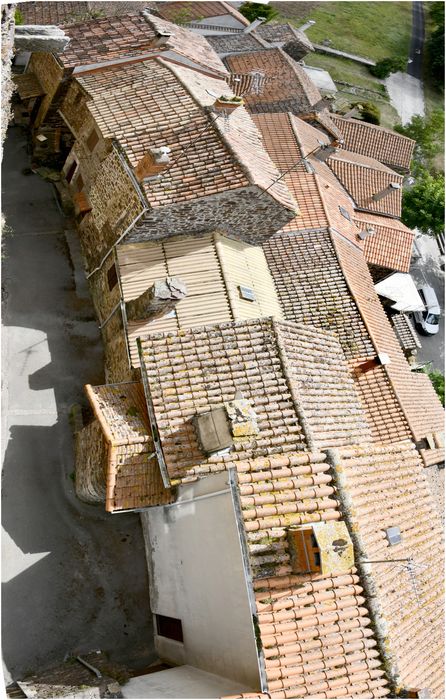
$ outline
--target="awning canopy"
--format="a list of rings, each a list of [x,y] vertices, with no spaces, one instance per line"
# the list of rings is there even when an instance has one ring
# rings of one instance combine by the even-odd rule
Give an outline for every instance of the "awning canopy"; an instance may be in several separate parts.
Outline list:
[[[375,285],[375,289],[378,294],[394,302],[392,308],[399,311],[409,312],[418,311],[423,311],[425,307],[418,292],[414,281],[410,274],[404,273],[395,273]]]

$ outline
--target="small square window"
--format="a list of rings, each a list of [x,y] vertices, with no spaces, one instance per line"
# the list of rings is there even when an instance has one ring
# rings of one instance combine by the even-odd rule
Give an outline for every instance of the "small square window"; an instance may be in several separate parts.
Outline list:
[[[96,131],[96,130],[93,129],[86,142],[87,147],[91,153],[93,151],[99,140],[99,137]]]
[[[256,300],[256,296],[254,290],[251,288],[239,285],[239,289],[240,297],[245,300],[253,302]]]
[[[340,213],[341,213],[343,217],[347,219],[349,221],[351,221],[350,213],[343,207],[341,206],[339,206]]]
[[[108,286],[110,291],[115,287],[118,282],[117,272],[115,263],[109,269],[107,273],[108,282]]]
[[[174,641],[183,642],[183,636],[182,625],[181,620],[157,614],[156,616],[157,634],[164,637],[174,640]]]

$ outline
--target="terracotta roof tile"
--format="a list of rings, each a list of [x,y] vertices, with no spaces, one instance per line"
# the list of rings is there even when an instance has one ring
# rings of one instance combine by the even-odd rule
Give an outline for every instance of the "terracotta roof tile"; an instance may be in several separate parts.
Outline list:
[[[342,467],[342,483],[351,503],[350,522],[356,534],[358,547],[365,561],[378,562],[383,560],[389,563],[372,563],[367,567],[376,592],[375,604],[380,610],[382,620],[374,625],[385,635],[389,657],[387,661],[395,664],[399,684],[404,687],[429,688],[432,697],[443,697],[444,626],[443,621],[443,548],[441,524],[433,505],[426,476],[420,459],[411,444],[340,449],[339,462]],[[399,526],[401,533],[401,544],[389,546],[384,531],[391,526]],[[412,574],[404,562],[394,560],[410,558],[413,564]]]
[[[304,114],[300,115],[300,118],[311,123],[315,122],[321,126],[323,130],[329,132],[329,135],[337,140],[342,140],[343,136],[342,133],[333,120],[332,115],[327,108],[325,108],[317,112],[311,112],[308,114]]]
[[[144,394],[140,383],[128,383],[93,387],[86,385],[87,394],[108,445],[106,472],[106,487],[105,502],[107,511],[115,511],[145,507],[170,502],[174,499],[170,489],[164,488],[154,451]]]
[[[92,99],[87,104],[104,138],[116,138],[125,152],[131,164],[134,168],[150,147],[170,146],[173,164],[162,179],[144,183],[145,195],[153,207],[180,202],[255,184],[263,190],[269,188],[266,196],[274,199],[284,207],[284,215],[288,220],[298,207],[282,182],[272,183],[278,176],[277,170],[262,147],[260,136],[247,112],[241,107],[231,114],[229,131],[221,119],[209,114],[209,108],[215,100],[209,92],[224,93],[227,86],[224,81],[157,59],[129,65],[112,67],[77,79]]]
[[[18,3],[17,8],[23,16],[23,24],[28,25],[53,25],[62,26],[73,22],[79,17],[85,16],[89,10],[89,3],[80,1],[71,2],[61,1],[57,1],[43,2],[40,0],[35,2],[26,2]]]
[[[255,31],[264,40],[271,44],[278,44],[288,46],[295,44],[302,51],[303,49],[307,53],[314,51],[314,47],[304,32],[297,29],[288,23],[282,24],[272,21],[258,26]]]
[[[427,375],[412,372],[399,344],[393,329],[376,294],[370,274],[362,252],[340,235],[333,234],[332,239],[343,273],[349,286],[350,291],[359,308],[376,351],[388,354],[391,360],[384,368],[408,423],[415,442],[425,439],[427,435],[444,434],[444,411]],[[422,454],[426,464],[431,464],[440,461],[444,451],[440,449],[425,449]]]
[[[261,38],[256,31],[248,33],[240,32],[233,34],[210,35],[206,38],[217,54],[224,56],[228,54],[249,52],[261,50],[269,47],[268,43]]]
[[[412,323],[408,316],[404,313],[399,313],[392,316],[392,323],[403,350],[409,350],[420,349],[421,345],[418,336]]]
[[[409,170],[413,151],[415,145],[415,141],[388,129],[355,119],[346,119],[338,115],[332,114],[331,118],[342,132],[346,149],[352,151],[375,158],[392,167],[398,167]]]
[[[373,159],[340,149],[336,154],[328,159],[328,164],[355,202],[358,208],[395,217],[401,216],[402,187],[403,177]],[[392,190],[384,197],[377,201],[372,200],[374,195],[389,187],[391,183],[399,184],[401,188]]]
[[[208,2],[202,2],[198,1],[190,2],[185,1],[177,2],[159,2],[153,3],[154,9],[164,18],[172,22],[185,23],[206,18],[224,16],[229,14],[236,19],[243,25],[247,26],[251,23],[229,3],[216,1]]]
[[[408,228],[401,222],[396,219],[363,213],[355,213],[354,220],[360,231],[371,227],[375,230],[375,234],[366,238],[364,246],[364,254],[368,263],[396,271],[409,272],[414,238],[414,232]]]
[[[150,14],[134,12],[113,17],[91,19],[67,25],[65,31],[71,39],[63,53],[57,55],[65,68],[108,62],[125,57],[136,57],[147,52],[158,52],[154,45],[158,32],[170,32],[171,36],[162,50],[170,49],[186,59],[194,62],[204,70],[208,70],[224,76],[227,72],[220,59],[204,37]]]
[[[227,56],[225,60],[231,72],[237,74],[246,74],[256,70],[265,74],[266,78],[264,85],[259,95],[253,94],[246,94],[245,99],[248,108],[252,113],[273,112],[308,112],[317,103],[321,100],[321,94],[301,66],[294,61],[281,48],[272,48],[261,51],[256,51],[249,53],[239,53]]]

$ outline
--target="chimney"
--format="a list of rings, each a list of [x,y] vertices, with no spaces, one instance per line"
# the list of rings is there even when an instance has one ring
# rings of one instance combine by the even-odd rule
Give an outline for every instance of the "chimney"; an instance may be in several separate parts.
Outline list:
[[[171,161],[169,155],[171,153],[171,149],[166,146],[156,148],[150,148],[146,154],[139,161],[135,168],[135,175],[139,182],[145,179],[154,177],[165,170],[170,165]]]
[[[343,116],[344,119],[348,119],[353,117],[357,118],[361,116],[361,110],[363,109],[362,105],[358,103],[350,110],[345,114]]]
[[[401,189],[401,185],[398,183],[394,183],[392,182],[385,188],[379,192],[373,195],[372,198],[373,201],[378,201],[387,196],[391,193],[397,190]]]
[[[331,156],[336,152],[337,148],[332,144],[321,144],[320,148],[312,154],[320,161],[324,162]],[[337,143],[336,141],[332,143]]]
[[[243,33],[247,33],[248,34],[252,32],[255,29],[262,23],[264,22],[266,18],[262,17],[258,17],[249,25],[243,30]]]
[[[364,240],[369,237],[375,234],[376,233],[375,229],[371,226],[368,226],[365,230],[361,230],[358,235],[359,240]]]
[[[355,372],[358,374],[364,374],[376,368],[377,367],[390,364],[391,361],[389,356],[385,353],[380,353],[373,358],[372,358],[361,363],[356,367]]]
[[[164,30],[156,30],[156,38],[153,43],[152,46],[156,48],[164,47],[168,43],[169,39],[175,36],[175,35],[168,31]]]
[[[163,280],[158,280],[137,298],[126,303],[127,320],[138,320],[155,319],[165,315],[174,309],[178,302],[182,300],[187,294],[187,289],[185,283],[178,277],[167,278]]]

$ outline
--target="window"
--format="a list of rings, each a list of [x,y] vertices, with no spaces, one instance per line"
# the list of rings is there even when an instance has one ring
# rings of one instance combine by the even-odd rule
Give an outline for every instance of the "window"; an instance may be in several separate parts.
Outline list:
[[[239,289],[240,297],[245,300],[250,301],[252,302],[256,300],[255,291],[251,288],[239,285]]]
[[[159,635],[179,642],[183,642],[183,638],[182,625],[181,620],[157,614],[156,616],[157,634]]]
[[[99,140],[98,134],[97,134],[96,130],[93,129],[86,142],[87,147],[91,153],[93,151]]]
[[[118,281],[116,266],[114,263],[109,269],[107,273],[108,282],[108,286],[110,291],[115,287]]]
[[[77,167],[77,162],[74,160],[70,166],[67,172],[66,177],[67,182],[69,183],[71,182]]]

